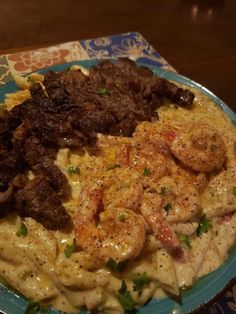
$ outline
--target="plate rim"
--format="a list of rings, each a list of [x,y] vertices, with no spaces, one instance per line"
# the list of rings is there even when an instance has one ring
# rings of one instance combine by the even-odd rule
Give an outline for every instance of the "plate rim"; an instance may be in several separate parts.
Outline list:
[[[154,74],[172,81],[183,84],[190,87],[194,88],[198,90],[207,96],[222,109],[236,126],[236,115],[231,108],[226,105],[223,101],[212,92],[204,86],[176,72],[165,70],[155,66],[139,62],[136,62],[138,66],[144,66],[152,70]],[[182,313],[197,313],[205,308],[209,305],[216,301],[231,285],[235,284],[236,280],[236,269],[234,275],[229,281],[223,285],[222,289],[199,304],[190,309],[182,310]],[[37,72],[42,74],[50,70],[57,71],[61,71],[69,66],[76,65],[81,65],[88,68],[104,60],[105,59],[89,59],[85,60],[75,61],[59,64],[57,64],[44,68],[25,74],[26,75]],[[11,302],[9,300],[5,300],[6,303],[15,303],[15,301],[11,298],[15,297],[18,302],[18,306],[22,305],[27,306],[27,302],[26,298],[1,285],[0,296],[0,302],[2,299],[2,290],[7,290],[7,297]],[[4,98],[5,94],[15,92],[19,89],[13,80],[12,80],[0,86],[0,98]],[[167,300],[173,304],[173,300],[169,301],[168,297],[159,301],[154,300],[154,304],[152,304],[153,299],[147,306],[141,307],[139,313],[144,314],[153,313],[149,311],[156,310],[157,303],[159,305]],[[236,262],[236,248],[231,250],[231,251],[226,261],[215,271],[211,273],[204,277],[204,278],[214,274],[216,272],[222,271],[221,268],[227,267],[227,263],[229,263],[230,256],[235,255],[231,258]],[[60,312],[53,309],[49,312],[55,314]],[[108,60],[117,60],[109,58]],[[80,312],[80,314],[88,312]],[[197,285],[194,285],[191,290]],[[172,310],[174,305],[172,304]],[[0,305],[0,311],[2,306]],[[164,314],[165,312],[159,312]],[[165,309],[165,311],[169,309]]]

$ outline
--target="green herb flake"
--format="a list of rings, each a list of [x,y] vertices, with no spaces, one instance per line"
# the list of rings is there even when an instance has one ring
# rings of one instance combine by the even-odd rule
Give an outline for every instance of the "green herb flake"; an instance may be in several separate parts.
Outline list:
[[[118,263],[114,260],[115,259],[109,258],[108,262],[106,264],[107,267],[114,271],[117,271],[117,267]]]
[[[32,85],[36,84],[37,83],[36,80],[35,81],[32,77],[28,76],[30,77],[27,77],[27,82],[31,84]]]
[[[164,207],[164,209],[166,212],[170,212],[168,211],[172,209],[172,204],[171,203],[167,203]]]
[[[106,266],[112,270],[112,271],[117,272],[122,272],[126,266],[128,262],[126,261],[117,263],[114,259],[110,258],[109,257],[108,263],[107,261]]]
[[[236,186],[234,186],[232,191],[235,196],[236,196]]]
[[[72,244],[68,245],[70,244],[67,244],[65,249],[64,252],[65,252],[65,256],[68,258],[73,254],[76,248],[76,243],[75,239],[74,239]]]
[[[98,91],[99,94],[103,96],[103,95],[107,95],[108,94],[108,90],[105,88],[99,88]]]
[[[35,314],[39,312],[41,312],[45,313],[49,311],[49,306],[42,304],[38,302],[35,302],[31,300],[29,300],[28,303],[28,305],[25,311],[25,314]]]
[[[124,309],[125,311],[125,313],[135,313],[135,303],[130,293],[127,289],[127,286],[124,280],[122,280],[122,284],[121,287],[118,292],[119,292],[119,294],[118,298],[120,303]]]
[[[69,176],[70,175],[78,174],[79,176],[80,172],[80,168],[76,166],[70,166],[68,169]]]
[[[183,234],[179,234],[178,236],[179,240],[183,243],[189,248],[193,247],[191,246],[191,242],[188,236],[189,235]]]
[[[107,170],[112,170],[117,168],[121,168],[120,164],[116,163],[117,164],[114,164],[107,168]]]
[[[65,68],[64,71],[67,75],[71,70],[71,67],[69,66]]]
[[[144,176],[149,176],[151,174],[151,170],[150,169],[145,167],[143,173]]]
[[[134,278],[133,280],[134,286],[133,285],[133,290],[138,292],[140,297],[142,293],[144,287],[150,280],[148,276],[147,272],[145,272],[142,274],[138,273]]]
[[[160,194],[164,196],[168,195],[169,191],[167,187],[161,187],[160,190]]]
[[[125,215],[124,214],[120,214],[119,217],[119,221],[121,222],[125,222]]]
[[[28,232],[26,225],[22,222],[21,223],[21,224],[17,232],[16,233],[17,236],[20,237],[22,236],[23,237],[27,236]]]
[[[7,109],[6,108],[6,105],[4,104],[0,104],[0,111],[3,110]]]
[[[197,229],[197,234],[200,238],[202,235],[202,234],[207,233],[210,228],[212,228],[211,220],[207,219],[205,214],[201,216],[198,228]]]
[[[125,280],[122,280],[122,284],[118,292],[121,293],[123,293],[127,291],[127,286]]]

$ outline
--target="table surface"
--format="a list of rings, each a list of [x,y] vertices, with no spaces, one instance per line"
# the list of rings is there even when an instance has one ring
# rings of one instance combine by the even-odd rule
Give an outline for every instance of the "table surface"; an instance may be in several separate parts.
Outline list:
[[[0,23],[0,54],[47,46],[53,44],[75,40],[98,37],[132,31],[139,31],[167,61],[175,67],[178,72],[204,85],[216,94],[236,112],[236,94],[235,90],[236,78],[236,0],[206,0],[202,1],[192,0],[151,0],[147,1],[139,0],[102,0],[98,1],[86,0],[32,0],[28,1],[14,0],[0,0],[0,7],[1,16]]]

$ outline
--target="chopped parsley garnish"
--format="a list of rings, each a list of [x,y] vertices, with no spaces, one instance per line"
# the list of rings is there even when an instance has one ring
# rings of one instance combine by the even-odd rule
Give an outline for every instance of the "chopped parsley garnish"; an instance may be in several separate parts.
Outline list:
[[[31,84],[31,85],[35,85],[33,84],[37,83],[33,78],[29,76],[27,79],[27,82]]]
[[[114,259],[110,258],[109,257],[108,263],[107,261],[106,266],[112,270],[112,271],[117,272],[122,272],[126,266],[128,262],[126,261],[117,263]]]
[[[111,170],[122,167],[119,165],[121,164],[115,163],[117,164],[114,164],[107,168],[107,170]]]
[[[164,207],[164,210],[167,212],[169,212],[170,209],[172,209],[172,204],[171,203],[167,203]]]
[[[17,232],[16,233],[16,234],[19,238],[21,236],[23,237],[27,236],[28,232],[26,225],[25,225],[22,221],[21,224]]]
[[[133,290],[138,292],[140,297],[142,293],[144,287],[150,280],[148,276],[147,272],[145,272],[142,274],[138,273],[136,276],[135,278],[134,276],[133,283],[134,283]]]
[[[66,74],[71,71],[71,67],[69,66],[65,68],[64,71]]]
[[[169,189],[166,187],[161,187],[160,190],[160,194],[164,196],[168,195],[169,193]]]
[[[183,243],[189,248],[193,247],[191,245],[191,241],[189,239],[188,235],[184,234],[179,234],[178,236],[179,240]]]
[[[4,104],[0,104],[0,110],[4,110],[6,107],[6,105]]]
[[[119,217],[119,221],[121,222],[125,222],[125,215],[124,214],[120,214]]]
[[[127,289],[127,286],[124,280],[122,280],[122,284],[121,287],[118,292],[119,292],[119,296],[118,297],[119,301],[124,309],[125,311],[125,313],[135,313],[135,303],[130,293]]]
[[[76,174],[80,174],[80,168],[76,166],[70,166],[68,169],[68,173],[71,175]]]
[[[233,191],[232,191],[235,196],[236,196],[236,186],[234,186],[233,189]]]
[[[31,300],[30,299],[27,307],[25,311],[25,314],[35,314],[39,312],[39,311],[45,313],[49,311],[49,306],[42,304],[38,302],[35,302]]]
[[[74,252],[76,248],[76,242],[74,238],[72,245],[71,243],[71,245],[67,244],[65,250],[64,249],[65,255],[68,259]]]
[[[145,167],[143,173],[144,176],[149,176],[151,174],[151,170],[150,169]]]
[[[212,228],[211,220],[207,219],[205,214],[201,216],[198,228],[197,229],[197,235],[201,237],[203,235],[201,234],[207,233],[210,228]]]
[[[108,90],[105,88],[99,88],[98,91],[99,94],[103,96],[103,95],[107,95],[108,94]]]

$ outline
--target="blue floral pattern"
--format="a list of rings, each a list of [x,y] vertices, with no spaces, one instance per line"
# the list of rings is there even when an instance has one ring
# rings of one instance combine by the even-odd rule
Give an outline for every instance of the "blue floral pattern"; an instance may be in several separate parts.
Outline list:
[[[142,35],[136,32],[132,32],[114,36],[106,37],[95,39],[83,40],[80,42],[82,46],[86,51],[90,58],[97,58],[102,59],[109,58],[128,57],[135,61],[138,61],[143,63],[160,67],[170,70],[175,71],[168,63],[146,40]]]

